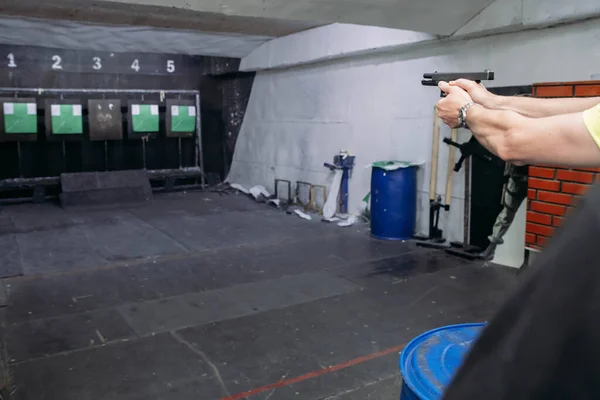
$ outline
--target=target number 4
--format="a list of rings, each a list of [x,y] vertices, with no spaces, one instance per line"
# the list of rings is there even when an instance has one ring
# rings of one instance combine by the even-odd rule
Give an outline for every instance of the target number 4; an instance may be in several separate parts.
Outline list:
[[[135,59],[132,64],[131,67],[131,69],[136,70],[134,71],[138,72],[140,68],[139,64],[139,60],[137,59]]]

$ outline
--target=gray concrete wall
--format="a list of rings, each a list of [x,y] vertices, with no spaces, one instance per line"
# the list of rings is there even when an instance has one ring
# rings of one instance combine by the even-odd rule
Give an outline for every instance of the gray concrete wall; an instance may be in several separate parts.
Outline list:
[[[427,43],[411,47],[401,53],[382,54],[324,62],[292,68],[270,70],[257,73],[246,115],[238,141],[229,180],[245,184],[261,184],[272,190],[274,178],[306,181],[318,184],[329,184],[332,175],[321,165],[341,149],[348,150],[357,156],[357,165],[350,186],[350,207],[352,211],[370,188],[370,170],[363,167],[374,160],[391,159],[425,161],[419,175],[418,195],[419,203],[418,226],[421,231],[427,230],[433,107],[440,94],[435,88],[422,87],[420,83],[423,72],[440,71],[469,71],[490,68],[497,72],[493,86],[527,85],[537,81],[583,80],[600,71],[600,53],[597,48],[600,26],[599,19],[585,22],[546,29],[540,29],[453,42]],[[451,212],[444,215],[441,225],[450,240],[462,240],[464,181],[462,174],[455,174]],[[444,194],[448,149],[446,144],[440,144],[437,193]],[[469,132],[460,132],[461,141],[469,138]],[[280,53],[283,59],[292,58],[294,54]],[[288,44],[289,53],[294,53],[294,45]],[[298,46],[311,48],[305,42],[299,42]],[[443,128],[442,133],[449,137],[449,131]]]

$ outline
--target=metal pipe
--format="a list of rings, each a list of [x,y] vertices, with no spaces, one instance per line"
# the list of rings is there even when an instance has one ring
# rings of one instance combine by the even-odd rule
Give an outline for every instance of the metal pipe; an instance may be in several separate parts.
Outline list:
[[[142,138],[142,147],[143,165],[143,169],[146,170],[146,142],[145,138]]]
[[[64,141],[62,141],[62,148],[63,166],[63,171],[66,172],[67,172],[67,167],[66,150],[66,142]]]
[[[108,141],[105,140],[104,143],[104,149],[105,167],[105,171],[108,171],[108,144],[107,146]]]
[[[172,191],[178,191],[195,189],[199,189],[203,188],[201,184],[189,184],[187,185],[177,185],[173,187]],[[152,188],[152,192],[157,193],[164,192],[166,191],[164,187],[155,187],[157,188]]]
[[[18,198],[10,198],[0,199],[0,204],[8,204],[6,205],[14,204],[18,204],[29,203],[33,202],[33,197],[20,197]],[[46,200],[53,200],[58,198],[60,196],[54,195],[48,195],[43,198]]]
[[[341,184],[341,188],[339,202],[340,212],[344,214],[348,213],[348,195],[349,189],[348,191],[349,181],[349,169],[345,167],[343,169]]]
[[[22,165],[22,156],[21,147],[21,143],[19,140],[17,143],[18,159],[18,163],[19,175],[22,179],[23,176]]]
[[[33,197],[19,197],[17,198],[0,198],[0,204],[7,204],[5,205],[18,204],[29,203],[33,202]],[[202,184],[190,184],[188,185],[183,185],[175,186],[173,190],[176,191],[180,191],[196,189],[202,188]],[[163,192],[166,190],[162,187],[157,187],[151,189],[153,193],[158,193]],[[43,198],[46,200],[55,200],[60,197],[57,195],[47,195]]]
[[[13,178],[0,180],[0,189],[5,188],[16,188],[24,186],[32,186],[45,185],[47,186],[60,184],[60,176],[53,176],[51,177],[23,178]],[[195,168],[184,168],[180,170],[176,169],[149,170],[145,171],[148,175],[149,179],[160,179],[169,176],[178,175],[184,178],[192,178],[196,175],[202,175],[201,169]]]
[[[199,90],[169,90],[147,89],[96,89],[92,88],[88,89],[79,88],[73,89],[58,89],[50,88],[46,89],[42,88],[8,88],[4,87],[0,88],[0,92],[31,93],[40,94],[44,93],[57,94],[67,94],[90,93],[112,93],[117,94],[121,93],[136,94],[161,94],[159,93],[170,94],[199,95]]]
[[[178,152],[179,168],[182,169],[182,141],[181,137],[178,137]]]
[[[202,142],[201,117],[200,119],[200,94],[197,90],[195,98],[196,110],[196,135],[195,160],[196,166],[199,166],[201,171],[202,171],[201,182],[202,187],[204,188],[206,184],[203,153]]]

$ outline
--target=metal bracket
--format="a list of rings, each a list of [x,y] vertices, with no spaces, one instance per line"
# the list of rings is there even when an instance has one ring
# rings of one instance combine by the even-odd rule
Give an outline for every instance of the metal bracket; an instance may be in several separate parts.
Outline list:
[[[277,199],[279,199],[279,183],[283,183],[287,185],[287,191],[288,193],[287,200],[290,205],[293,201],[291,190],[291,181],[289,180],[279,179],[275,179],[274,184],[275,192],[274,194]]]

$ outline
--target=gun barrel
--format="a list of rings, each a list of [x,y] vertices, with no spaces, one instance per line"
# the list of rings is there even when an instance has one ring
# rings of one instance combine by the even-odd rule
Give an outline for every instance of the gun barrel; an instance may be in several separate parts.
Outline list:
[[[436,72],[434,73],[424,73],[422,83],[423,86],[437,86],[438,81],[451,81],[463,78],[478,82],[485,80],[494,80],[494,72],[490,70],[486,70],[482,72],[475,72],[441,73]]]

